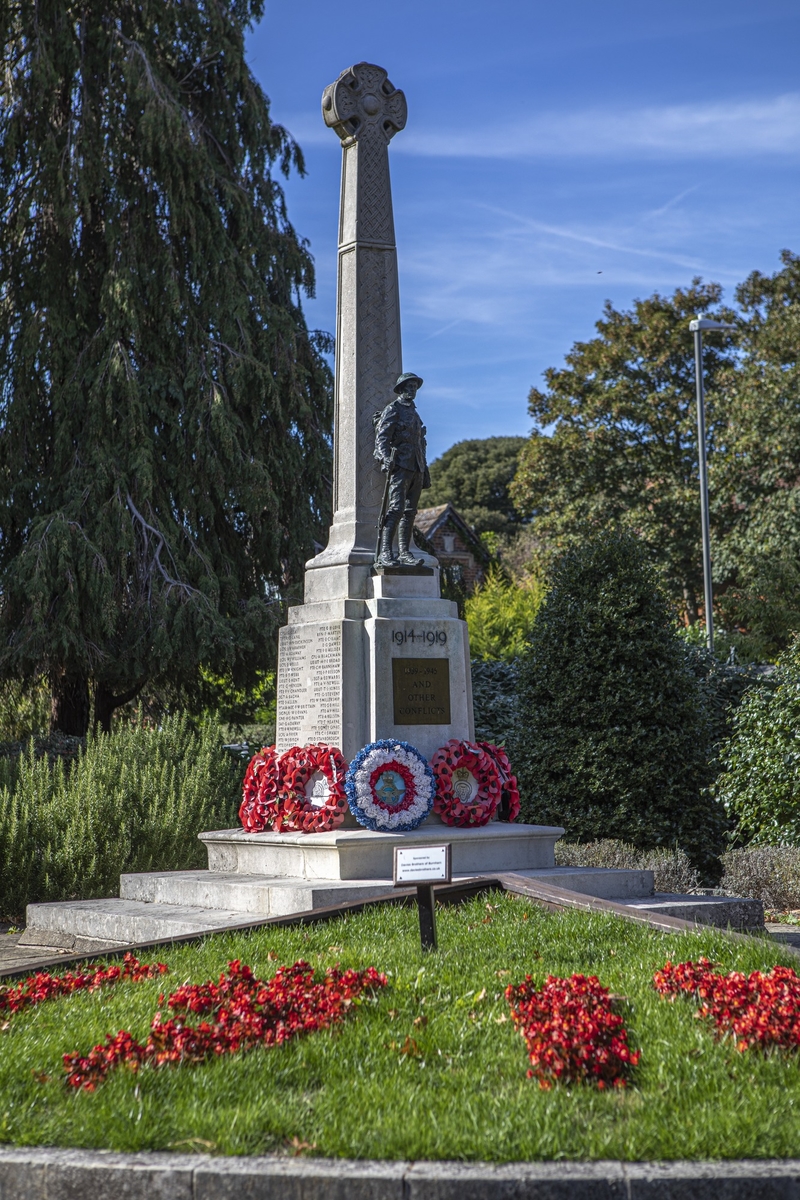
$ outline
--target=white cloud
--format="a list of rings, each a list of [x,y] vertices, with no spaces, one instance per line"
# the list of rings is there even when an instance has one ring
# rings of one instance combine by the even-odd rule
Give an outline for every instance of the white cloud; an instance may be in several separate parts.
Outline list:
[[[800,92],[766,99],[631,109],[592,109],[574,112],[539,113],[524,121],[504,123],[501,113],[492,125],[471,124],[456,130],[406,130],[392,146],[397,152],[428,156],[498,158],[617,156],[622,157],[735,157],[765,154],[789,156],[800,154]]]

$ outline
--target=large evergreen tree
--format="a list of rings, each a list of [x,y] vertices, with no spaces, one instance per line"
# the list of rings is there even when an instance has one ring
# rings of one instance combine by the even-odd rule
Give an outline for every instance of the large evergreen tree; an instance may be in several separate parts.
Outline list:
[[[517,716],[508,741],[509,754],[520,784],[524,820],[566,827],[568,840],[591,841],[612,836],[643,848],[674,845],[683,848],[697,865],[710,872],[723,845],[724,814],[703,790],[711,780],[712,733],[699,682],[690,669],[667,602],[640,543],[629,534],[611,530],[566,554],[554,570],[551,588],[537,616],[517,682]]]
[[[67,733],[86,731],[91,683],[98,722],[106,728],[115,707],[158,678],[189,682],[202,662],[242,681],[269,657],[277,587],[296,576],[326,515],[330,486],[331,381],[320,341],[306,329],[299,299],[313,288],[312,258],[286,218],[283,193],[271,172],[303,167],[300,152],[284,129],[270,121],[268,101],[246,66],[244,36],[264,1],[118,0],[80,4],[67,0],[11,0],[2,7],[5,70],[0,109],[0,670],[21,675],[47,672],[53,684],[53,724]]]

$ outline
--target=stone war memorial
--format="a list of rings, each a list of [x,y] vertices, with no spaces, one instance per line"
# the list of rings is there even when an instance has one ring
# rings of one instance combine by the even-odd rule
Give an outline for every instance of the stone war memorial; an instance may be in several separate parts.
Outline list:
[[[502,749],[474,740],[468,633],[454,603],[440,597],[438,561],[413,547],[414,517],[427,477],[423,378],[402,364],[398,273],[389,167],[389,145],[407,123],[406,99],[379,66],[359,62],[324,90],[321,116],[342,147],[336,333],[333,521],[327,546],[306,564],[303,604],[291,608],[279,642],[276,744],[255,755],[245,776],[240,828],[197,833],[208,851],[208,869],[122,875],[119,898],[30,905],[26,943],[90,949],[99,942],[124,944],[227,928],[252,918],[291,914],[388,893],[393,887],[396,849],[445,848],[453,880],[513,873],[581,893],[681,915],[678,897],[654,896],[652,871],[555,868],[554,846],[564,829],[515,822],[520,800],[512,767]]]

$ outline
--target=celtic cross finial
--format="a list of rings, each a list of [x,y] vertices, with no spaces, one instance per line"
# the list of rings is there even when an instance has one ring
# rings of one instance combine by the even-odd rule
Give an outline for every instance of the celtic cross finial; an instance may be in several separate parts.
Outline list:
[[[388,143],[395,134],[404,128],[407,117],[406,96],[388,80],[387,71],[377,65],[361,62],[345,70],[336,81],[325,89],[322,100],[323,118],[327,126],[333,128],[345,146],[369,133],[380,132]]]

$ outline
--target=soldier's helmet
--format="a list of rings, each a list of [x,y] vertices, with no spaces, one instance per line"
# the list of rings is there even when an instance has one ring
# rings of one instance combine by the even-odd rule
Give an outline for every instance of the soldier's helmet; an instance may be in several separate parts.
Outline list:
[[[400,394],[404,389],[404,385],[409,382],[414,382],[418,388],[423,386],[423,379],[414,373],[404,373],[399,376],[393,390],[396,394]]]

